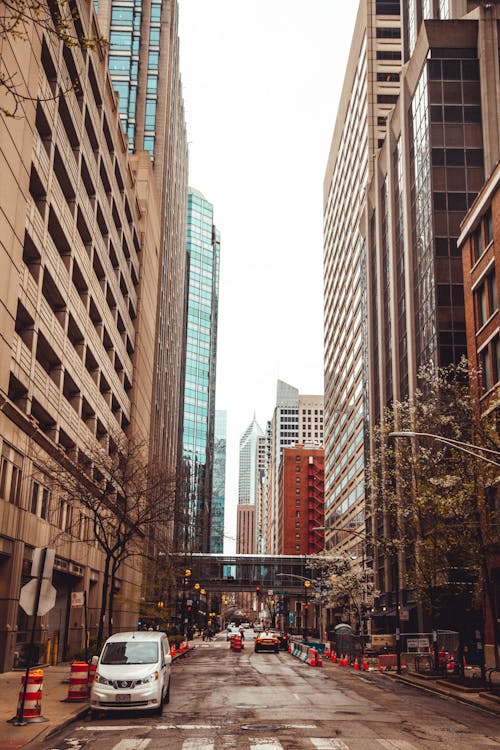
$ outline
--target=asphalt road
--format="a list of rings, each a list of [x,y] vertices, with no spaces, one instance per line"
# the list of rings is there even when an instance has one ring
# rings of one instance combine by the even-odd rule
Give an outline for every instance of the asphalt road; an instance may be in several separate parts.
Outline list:
[[[164,707],[162,717],[153,717],[144,712],[106,715],[103,719],[80,721],[51,740],[40,745],[40,750],[223,750],[230,749],[242,750],[500,750],[500,721],[493,715],[450,699],[444,699],[375,673],[366,674],[331,667],[312,668],[287,654],[254,653],[252,640],[246,639],[244,651],[231,653],[227,641],[220,638],[216,641],[198,644],[194,653],[173,666],[170,704]]]

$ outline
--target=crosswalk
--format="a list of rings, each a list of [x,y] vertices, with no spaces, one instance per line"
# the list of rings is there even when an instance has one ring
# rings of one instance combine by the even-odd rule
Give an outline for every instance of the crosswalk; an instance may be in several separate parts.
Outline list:
[[[301,750],[365,750],[369,746],[370,750],[421,750],[422,744],[417,746],[407,740],[383,738],[360,738],[343,740],[338,738],[318,737],[294,737],[293,741],[262,736],[256,737],[240,735],[220,735],[216,737],[200,736],[169,738],[168,746],[169,750],[212,750],[228,750],[233,747],[239,750],[287,750],[292,747],[296,750],[300,746]],[[150,737],[121,738],[111,749],[109,744],[105,745],[112,750],[154,750],[158,747],[157,740]],[[78,739],[66,739],[67,748],[83,748],[84,744],[80,745]],[[463,746],[463,750],[467,750],[491,747],[491,745],[468,744]],[[66,748],[54,748],[51,750],[66,750]]]

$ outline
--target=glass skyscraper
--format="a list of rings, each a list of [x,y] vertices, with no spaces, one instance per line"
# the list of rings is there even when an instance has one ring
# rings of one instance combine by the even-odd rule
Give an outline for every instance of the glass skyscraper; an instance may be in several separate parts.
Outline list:
[[[225,497],[226,457],[227,434],[226,433],[227,417],[227,412],[218,410],[215,413],[214,449],[212,492],[211,520],[210,537],[210,553],[223,553]]]
[[[190,188],[188,195],[187,230],[188,284],[185,378],[181,486],[178,499],[176,525],[179,548],[205,552],[209,551],[211,540],[212,506],[212,476],[214,455],[215,389],[220,244],[219,233],[213,223],[213,207],[200,192]]]

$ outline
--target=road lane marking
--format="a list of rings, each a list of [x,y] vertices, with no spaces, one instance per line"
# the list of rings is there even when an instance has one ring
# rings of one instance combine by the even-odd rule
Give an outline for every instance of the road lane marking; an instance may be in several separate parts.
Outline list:
[[[388,750],[415,750],[415,746],[412,744],[404,740],[396,740],[378,739],[377,742],[381,745]]]
[[[184,740],[182,746],[182,750],[214,750],[215,746],[214,742],[209,739],[205,738],[193,738]]]
[[[124,739],[120,741],[114,746],[113,750],[144,750],[148,746],[151,741],[149,738],[144,738],[142,739]]]
[[[349,750],[349,748],[343,741],[338,739],[322,738],[309,738],[314,747],[318,750]]]
[[[300,701],[300,696],[298,694],[294,693],[293,692],[293,696],[296,700]]]
[[[280,742],[273,739],[265,738],[260,739],[252,738],[253,744],[250,744],[250,750],[284,750]]]

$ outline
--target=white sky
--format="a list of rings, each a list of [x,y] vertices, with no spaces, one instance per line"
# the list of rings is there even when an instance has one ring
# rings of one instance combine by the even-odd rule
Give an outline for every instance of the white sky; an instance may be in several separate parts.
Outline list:
[[[214,221],[221,233],[221,261],[217,371],[217,409],[227,409],[225,553],[234,553],[235,543],[239,439],[255,414],[263,431],[274,410],[277,378],[297,387],[301,394],[323,394],[323,345],[322,200],[323,180],[358,4],[355,0],[179,0],[181,66],[189,145],[189,183],[214,204]]]

